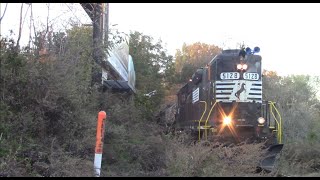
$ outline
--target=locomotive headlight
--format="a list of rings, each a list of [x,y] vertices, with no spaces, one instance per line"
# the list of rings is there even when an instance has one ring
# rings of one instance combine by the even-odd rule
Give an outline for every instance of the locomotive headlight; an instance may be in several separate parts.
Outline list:
[[[259,117],[258,120],[259,125],[260,124],[264,124],[265,123],[265,119],[263,117]]]
[[[237,64],[237,69],[240,70],[246,70],[248,66],[246,65],[248,64]]]
[[[242,67],[245,71],[246,70],[248,66],[246,65],[248,64],[243,64]]]
[[[231,122],[231,118],[230,117],[226,117],[223,119],[223,123],[226,125],[229,125]]]

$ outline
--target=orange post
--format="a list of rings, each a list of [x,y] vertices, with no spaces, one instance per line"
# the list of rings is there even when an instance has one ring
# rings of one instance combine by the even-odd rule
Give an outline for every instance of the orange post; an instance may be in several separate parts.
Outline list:
[[[94,167],[97,178],[98,177],[100,176],[101,165],[102,157],[103,148],[104,130],[105,125],[104,121],[106,118],[106,112],[104,111],[100,111],[98,114],[97,130],[96,139],[95,155],[94,162]]]

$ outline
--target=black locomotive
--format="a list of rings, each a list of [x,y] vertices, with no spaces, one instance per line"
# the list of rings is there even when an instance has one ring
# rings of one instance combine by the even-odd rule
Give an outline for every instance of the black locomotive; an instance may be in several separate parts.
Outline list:
[[[210,133],[210,137],[230,137],[239,142],[245,139],[264,140],[273,140],[273,143],[281,143],[282,137],[281,126],[282,122],[280,114],[277,109],[274,102],[262,100],[262,71],[261,67],[262,61],[262,57],[258,54],[261,48],[255,47],[252,51],[249,47],[245,49],[232,49],[224,50],[210,61],[207,65],[196,70],[189,82],[184,85],[177,93],[177,98],[176,129],[185,130],[189,130],[198,136],[199,140],[203,137],[207,139]]]

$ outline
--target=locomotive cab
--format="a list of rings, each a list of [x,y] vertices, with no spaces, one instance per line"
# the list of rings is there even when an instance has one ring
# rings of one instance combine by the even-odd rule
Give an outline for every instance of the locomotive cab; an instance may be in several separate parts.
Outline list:
[[[197,70],[192,76],[192,81],[196,86],[202,79],[204,69],[202,68],[201,68],[197,69]]]

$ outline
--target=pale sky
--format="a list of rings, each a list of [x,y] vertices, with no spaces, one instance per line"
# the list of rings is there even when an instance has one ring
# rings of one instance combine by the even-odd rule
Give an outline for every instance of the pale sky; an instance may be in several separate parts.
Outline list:
[[[174,55],[176,49],[181,49],[183,43],[191,44],[196,42],[200,42],[217,45],[225,49],[230,48],[237,48],[237,44],[243,42],[253,49],[255,46],[259,46],[261,50],[260,54],[262,57],[264,69],[277,71],[280,75],[297,74],[301,74],[320,75],[320,56],[316,55],[320,46],[320,3],[313,3],[299,4],[279,3],[207,3],[110,3],[110,24],[117,24],[118,29],[127,33],[131,30],[136,30],[157,39],[161,38],[169,54]],[[50,3],[49,19],[53,23],[54,29],[62,29],[67,26],[68,19],[72,18],[81,23],[91,23],[86,14],[79,4],[75,3]],[[18,30],[20,4],[8,3],[7,11],[1,23],[1,34],[6,36],[11,28],[18,35]],[[45,24],[47,15],[47,7],[45,3],[33,3],[33,10],[36,25]],[[29,34],[30,9],[24,24],[24,33],[21,41],[27,42]],[[5,7],[5,3],[1,3],[1,17]],[[24,5],[24,13],[27,9],[27,5]],[[40,29],[41,25],[36,27]]]

